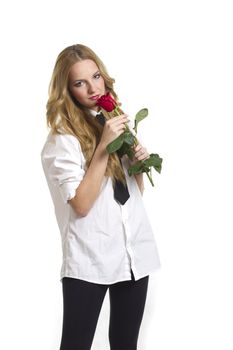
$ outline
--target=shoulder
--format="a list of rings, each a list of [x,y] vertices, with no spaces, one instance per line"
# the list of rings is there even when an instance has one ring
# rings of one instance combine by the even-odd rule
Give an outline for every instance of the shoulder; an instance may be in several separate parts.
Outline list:
[[[41,156],[42,158],[46,155],[53,153],[59,153],[63,152],[67,153],[72,152],[78,153],[82,153],[81,145],[78,139],[78,138],[73,135],[69,134],[52,134],[50,130],[44,145],[41,152]]]
[[[53,134],[50,132],[47,139],[50,142],[58,145],[61,144],[67,144],[79,146],[80,144],[80,143],[77,137],[71,134],[63,134],[61,133],[57,134]]]

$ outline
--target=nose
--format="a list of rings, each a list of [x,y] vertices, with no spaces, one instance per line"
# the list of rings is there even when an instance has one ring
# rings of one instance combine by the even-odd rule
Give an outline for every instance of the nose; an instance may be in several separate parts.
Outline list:
[[[88,92],[89,94],[93,94],[95,92],[95,88],[94,84],[89,83],[88,88]]]

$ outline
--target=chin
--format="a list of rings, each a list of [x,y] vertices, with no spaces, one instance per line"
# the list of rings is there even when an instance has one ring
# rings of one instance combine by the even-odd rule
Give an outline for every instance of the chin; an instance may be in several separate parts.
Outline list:
[[[98,109],[99,107],[95,105],[93,105],[88,108],[98,111]]]

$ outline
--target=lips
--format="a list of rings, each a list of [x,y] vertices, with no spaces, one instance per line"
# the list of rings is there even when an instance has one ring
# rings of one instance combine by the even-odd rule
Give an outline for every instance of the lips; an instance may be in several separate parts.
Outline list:
[[[90,98],[92,100],[97,100],[99,97],[99,95],[96,95]]]

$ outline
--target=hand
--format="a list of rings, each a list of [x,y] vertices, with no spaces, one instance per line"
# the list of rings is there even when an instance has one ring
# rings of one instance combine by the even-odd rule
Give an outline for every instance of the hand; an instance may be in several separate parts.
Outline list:
[[[107,145],[113,141],[122,134],[126,130],[126,126],[125,124],[130,121],[130,120],[126,114],[122,114],[119,116],[117,116],[110,119],[105,122],[104,126],[103,131],[100,142],[105,146],[103,147],[107,147]]]
[[[139,144],[135,145],[137,146],[132,147],[135,153],[134,154],[133,160],[130,160],[131,165],[134,165],[137,161],[144,160],[150,158],[150,154],[148,153],[146,148],[144,147],[139,143]]]

